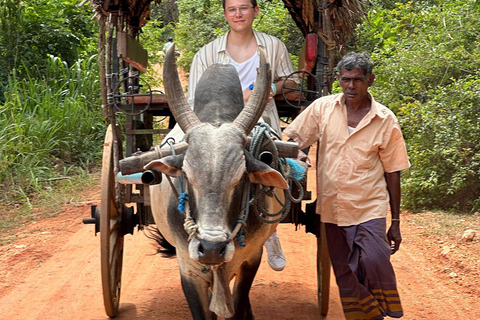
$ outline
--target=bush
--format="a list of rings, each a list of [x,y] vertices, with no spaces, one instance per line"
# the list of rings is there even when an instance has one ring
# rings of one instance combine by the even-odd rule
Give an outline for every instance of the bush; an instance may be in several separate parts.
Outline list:
[[[480,21],[478,17],[478,2],[456,0],[447,2],[431,1],[395,3],[388,1],[388,7],[377,6],[370,8],[367,20],[358,28],[357,50],[364,50],[371,53],[375,66],[376,79],[372,91],[376,99],[388,106],[398,115],[406,141],[412,167],[405,172],[402,184],[404,193],[403,204],[407,209],[455,209],[471,211],[480,210],[480,172],[479,161],[480,155],[478,114],[480,110],[480,84],[478,75],[480,62],[480,35],[475,31],[480,29]]]
[[[415,210],[431,208],[452,209],[459,209],[465,211],[475,211],[480,209],[480,144],[480,124],[477,119],[480,112],[480,79],[473,77],[456,81],[449,85],[432,90],[427,93],[429,100],[424,103],[417,102],[405,104],[400,111],[400,115],[404,134],[407,140],[408,151],[412,164],[412,168],[406,172],[404,179],[404,206]]]
[[[65,174],[75,166],[84,167],[99,157],[104,133],[104,128],[100,106],[100,90],[96,60],[96,55],[87,60],[79,60],[71,67],[59,58],[51,56],[46,63],[45,77],[41,80],[30,76],[30,71],[36,72],[25,67],[26,78],[17,78],[15,70],[9,79],[5,96],[6,100],[0,107],[0,167],[0,182],[4,190],[14,187],[13,193],[3,192],[4,197],[15,197],[26,194],[41,187],[39,181],[53,176]]]
[[[13,69],[17,70],[17,76],[24,77],[18,72],[25,70],[20,68],[22,64],[31,69],[30,76],[37,77],[31,72],[36,69],[40,72],[39,76],[43,74],[47,55],[50,54],[59,57],[70,65],[80,58],[87,58],[96,52],[97,28],[96,21],[91,20],[92,13],[89,6],[77,8],[78,0],[71,0],[54,1],[48,0],[22,1],[8,0],[0,0],[0,101],[3,101],[4,85]]]

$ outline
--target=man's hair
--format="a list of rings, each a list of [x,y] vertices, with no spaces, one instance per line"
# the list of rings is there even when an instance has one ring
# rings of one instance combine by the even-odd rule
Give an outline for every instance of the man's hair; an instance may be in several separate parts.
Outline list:
[[[351,52],[346,55],[338,62],[337,67],[337,71],[340,75],[343,68],[349,71],[358,68],[364,70],[365,77],[368,78],[372,73],[373,69],[373,65],[370,60],[370,55],[364,52],[362,53]]]
[[[253,7],[257,7],[258,6],[257,1],[258,0],[250,0],[251,3]],[[226,0],[222,0],[222,5],[224,10],[225,10]]]

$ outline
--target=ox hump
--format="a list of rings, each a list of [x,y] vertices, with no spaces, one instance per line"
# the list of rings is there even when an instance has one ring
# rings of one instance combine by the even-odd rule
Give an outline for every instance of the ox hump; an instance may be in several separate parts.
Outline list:
[[[195,113],[202,122],[219,123],[232,122],[238,115],[244,107],[243,94],[238,74],[236,70],[232,65],[218,64],[214,64],[205,70],[197,85],[195,93]]]

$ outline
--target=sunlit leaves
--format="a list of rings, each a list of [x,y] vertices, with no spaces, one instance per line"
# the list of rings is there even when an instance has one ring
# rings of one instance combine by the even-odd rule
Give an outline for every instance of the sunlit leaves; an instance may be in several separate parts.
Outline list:
[[[376,6],[369,9],[369,19],[360,26],[356,44],[362,49],[371,53],[376,66],[375,71],[377,76],[372,91],[377,99],[395,111],[399,117],[406,140],[412,167],[404,175],[404,205],[411,209],[434,208],[472,210],[480,210],[480,143],[480,127],[479,123],[480,105],[480,83],[479,79],[480,61],[480,22],[477,1],[400,1],[395,3],[384,0],[375,0]]]

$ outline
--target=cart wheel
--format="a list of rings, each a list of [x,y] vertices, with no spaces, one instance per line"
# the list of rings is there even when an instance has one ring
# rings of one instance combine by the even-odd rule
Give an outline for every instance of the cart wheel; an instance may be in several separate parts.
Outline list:
[[[153,92],[149,84],[143,79],[137,76],[129,76],[118,82],[113,91],[113,102],[116,109],[124,114],[132,116],[139,115],[148,110],[153,99]]]
[[[291,106],[295,108],[300,109],[302,105],[302,97],[306,96],[305,97],[308,101],[312,101],[316,99],[320,96],[320,92],[317,90],[311,90],[307,88],[307,78],[313,79],[315,88],[319,88],[318,80],[316,78],[313,74],[307,71],[296,71],[287,76],[287,77],[283,83],[281,90],[281,93],[285,101]],[[294,78],[296,74],[300,82],[298,87],[290,87],[286,85],[286,81],[295,79]],[[292,91],[299,92],[299,97],[297,101],[293,102],[289,101],[287,94]]]
[[[330,281],[330,277],[331,267],[327,244],[325,232],[325,227],[324,223],[320,223],[320,230],[319,235],[317,238],[317,281],[318,305],[321,315],[326,316],[328,312],[329,305]]]
[[[119,302],[120,298],[121,280],[124,237],[121,227],[122,219],[122,206],[117,204],[116,195],[121,185],[117,186],[114,171],[114,156],[115,148],[118,148],[118,154],[119,160],[123,157],[122,150],[121,136],[118,128],[116,136],[119,142],[114,143],[114,136],[112,126],[108,125],[104,144],[101,183],[101,205],[100,224],[101,246],[101,267],[102,283],[104,302],[106,312],[109,317],[115,317],[118,313]]]

